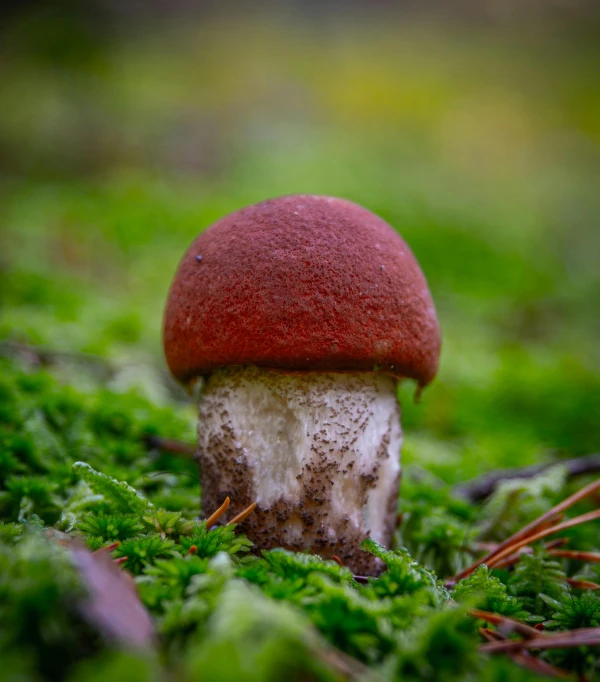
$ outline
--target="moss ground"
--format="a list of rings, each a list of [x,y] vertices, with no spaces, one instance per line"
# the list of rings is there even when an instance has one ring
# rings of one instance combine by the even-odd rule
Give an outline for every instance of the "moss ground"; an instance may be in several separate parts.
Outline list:
[[[565,576],[600,580],[594,566],[551,556],[542,548],[511,570],[480,569],[449,596],[440,582],[470,563],[475,541],[500,541],[587,481],[567,482],[560,461],[597,450],[600,442],[599,191],[600,101],[595,79],[599,45],[581,29],[575,34],[470,27],[469,32],[413,25],[394,31],[376,25],[336,27],[326,42],[317,30],[265,22],[213,23],[86,48],[75,62],[62,50],[34,52],[18,47],[21,25],[13,29],[1,68],[0,139],[10,171],[0,175],[0,609],[0,678],[14,680],[172,679],[257,680],[299,679],[516,680],[534,676],[505,658],[481,655],[477,621],[464,615],[470,605],[558,630],[600,625],[600,598],[568,584]],[[415,405],[412,385],[400,387],[406,439],[397,551],[381,554],[390,571],[363,586],[336,564],[276,550],[256,558],[232,526],[209,531],[196,518],[200,493],[193,461],[148,445],[150,435],[193,442],[195,408],[166,375],[160,347],[161,314],[169,283],[183,250],[200,230],[231,209],[271,196],[295,191],[338,195],[360,202],[397,226],[420,260],[438,307],[445,342],[439,377]],[[67,550],[46,534],[49,528],[81,538],[92,550],[120,541],[112,553],[133,576],[160,636],[154,652],[131,650],[114,641],[75,607],[86,590]],[[546,461],[559,465],[537,479],[506,484],[487,502],[476,506],[457,497],[453,486],[489,470]],[[542,655],[552,663],[595,680],[597,651],[582,648]],[[570,530],[570,546],[582,551],[599,549],[598,522]]]

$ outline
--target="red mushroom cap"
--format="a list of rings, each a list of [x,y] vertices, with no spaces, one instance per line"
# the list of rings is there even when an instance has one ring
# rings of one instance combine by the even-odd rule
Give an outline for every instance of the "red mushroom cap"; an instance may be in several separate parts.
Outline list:
[[[343,199],[306,195],[290,195],[261,202],[227,215],[198,236],[183,257],[171,288],[164,317],[164,347],[168,366],[175,377],[184,382],[218,368],[233,365],[255,365],[266,368],[295,371],[381,371],[397,377],[411,377],[424,386],[436,375],[440,346],[440,333],[433,302],[420,267],[406,243],[384,220],[364,208]]]

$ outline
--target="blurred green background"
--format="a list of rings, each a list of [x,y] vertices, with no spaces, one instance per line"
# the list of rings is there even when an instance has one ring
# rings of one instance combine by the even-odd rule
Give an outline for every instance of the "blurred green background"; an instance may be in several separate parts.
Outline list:
[[[192,414],[166,376],[161,347],[161,315],[168,287],[180,257],[195,235],[219,217],[246,204],[285,193],[331,194],[357,201],[385,218],[403,234],[423,266],[438,308],[444,340],[440,375],[415,406],[412,386],[401,387],[406,433],[405,460],[413,472],[423,468],[452,484],[490,469],[589,453],[600,448],[600,19],[592,3],[421,3],[290,3],[194,7],[184,3],[80,3],[64,1],[53,3],[26,3],[6,16],[0,33],[0,335],[3,353],[23,352],[22,344],[41,345],[77,367],[57,368],[66,380],[85,387],[97,380],[95,355],[106,359],[108,370],[101,380],[118,392],[134,387],[161,404],[177,401]]]

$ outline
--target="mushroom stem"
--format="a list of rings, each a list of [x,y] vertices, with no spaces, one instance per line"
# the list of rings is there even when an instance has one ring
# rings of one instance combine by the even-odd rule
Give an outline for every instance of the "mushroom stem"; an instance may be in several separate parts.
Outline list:
[[[259,549],[277,547],[314,552],[326,558],[337,556],[354,572],[363,574],[376,573],[379,567],[375,558],[360,550],[360,543],[367,536],[388,547],[393,535],[400,474],[400,451],[402,436],[395,380],[387,376],[371,373],[330,373],[308,372],[292,374],[250,367],[230,367],[214,372],[208,377],[200,397],[199,443],[198,447],[204,508],[212,510],[228,495],[232,500],[231,511],[237,514],[253,502],[258,502],[254,513],[243,522],[242,528]]]

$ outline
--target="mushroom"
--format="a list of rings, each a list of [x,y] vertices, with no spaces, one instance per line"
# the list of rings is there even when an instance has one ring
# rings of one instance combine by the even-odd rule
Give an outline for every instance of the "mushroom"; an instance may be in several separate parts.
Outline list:
[[[260,202],[224,217],[198,236],[182,259],[170,291],[164,318],[164,348],[170,372],[183,383],[204,377],[199,399],[198,453],[204,509],[215,509],[229,495],[234,514],[256,501],[256,511],[243,523],[243,529],[258,548],[280,547],[313,552],[327,558],[336,556],[356,573],[377,573],[377,561],[359,548],[365,536],[389,547],[394,532],[400,475],[401,426],[396,384],[402,378],[412,378],[423,388],[436,374],[441,338],[434,306],[424,277],[407,244],[382,218],[347,200],[321,196],[293,195]]]

